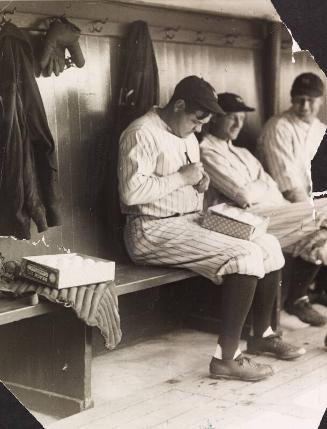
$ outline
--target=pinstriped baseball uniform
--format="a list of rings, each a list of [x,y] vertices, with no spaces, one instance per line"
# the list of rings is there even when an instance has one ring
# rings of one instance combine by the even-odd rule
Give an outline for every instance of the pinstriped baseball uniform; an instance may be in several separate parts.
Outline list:
[[[326,126],[316,117],[310,125],[299,118],[290,110],[272,118],[265,124],[258,141],[258,155],[264,167],[277,183],[281,192],[288,191],[295,188],[300,188],[310,196],[312,190],[311,173],[311,161],[316,153],[326,130]]]
[[[264,170],[260,163],[247,149],[234,146],[231,141],[227,142],[209,134],[203,140],[200,146],[201,160],[210,178],[210,188],[206,194],[207,206],[224,202],[240,206],[239,202],[246,202],[252,212],[270,217],[268,232],[274,235],[278,238],[283,249],[294,256],[301,256],[305,259],[311,260],[318,247],[325,249],[327,240],[327,232],[325,228],[320,228],[319,223],[313,220],[313,207],[309,202],[291,203],[284,199],[275,182]],[[327,199],[315,202],[318,210],[326,213]]]
[[[199,161],[199,145],[193,133],[184,139],[175,136],[154,109],[131,124],[121,135],[118,167],[119,187],[122,212],[128,215],[125,230],[125,243],[129,254],[136,263],[173,266],[187,268],[201,274],[219,285],[223,275],[235,273],[254,275],[261,278],[264,274],[282,268],[284,261],[278,241],[274,237],[267,234],[257,239],[256,243],[238,239],[204,229],[200,225],[202,217],[200,213],[203,205],[203,195],[198,193],[193,186],[184,186],[178,171],[180,167],[186,164],[185,151],[193,163]]]
[[[210,177],[210,187],[209,191],[206,195],[207,204],[212,205],[222,202],[231,203],[235,203],[239,206],[257,204],[267,204],[267,196],[269,193],[269,205],[279,205],[286,202],[273,179],[266,173],[260,163],[247,149],[234,146],[231,141],[227,142],[212,135],[208,134],[203,140],[200,145],[201,159],[207,172]]]

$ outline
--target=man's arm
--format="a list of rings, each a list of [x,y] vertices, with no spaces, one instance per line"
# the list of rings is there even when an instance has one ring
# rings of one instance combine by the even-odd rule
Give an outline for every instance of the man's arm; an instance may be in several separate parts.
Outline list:
[[[123,203],[127,205],[144,204],[153,202],[181,187],[196,184],[201,179],[202,175],[200,162],[184,166],[180,169],[172,174],[165,176],[160,176],[155,173],[158,153],[155,142],[152,137],[142,131],[138,131],[133,133],[131,132],[122,136],[120,144],[118,168],[119,188],[120,196]]]
[[[266,202],[269,189],[268,185],[264,181],[260,179],[250,182],[242,177],[235,168],[232,167],[226,158],[214,151],[207,149],[201,151],[201,159],[204,165],[205,169],[209,175],[211,185],[219,192],[223,194],[240,207],[244,207],[263,202]]]
[[[284,192],[283,193],[284,198],[293,203],[311,200],[311,199],[303,189],[299,188],[293,188],[295,189],[288,190]]]
[[[265,128],[259,139],[259,143],[262,154],[263,152],[264,163],[269,173],[277,183],[280,190],[283,194],[285,198],[292,202],[306,201],[309,198],[299,178],[295,168],[296,162],[293,153],[293,145],[291,132],[286,125],[280,122],[276,122]]]

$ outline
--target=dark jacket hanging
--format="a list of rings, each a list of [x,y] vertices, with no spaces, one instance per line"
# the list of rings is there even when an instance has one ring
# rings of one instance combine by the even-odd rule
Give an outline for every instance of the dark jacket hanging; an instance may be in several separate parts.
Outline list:
[[[40,232],[45,231],[48,227],[60,225],[57,170],[57,165],[54,142],[48,124],[40,93],[34,75],[34,62],[32,49],[28,40],[20,29],[11,23],[6,23],[0,32],[0,235],[11,235],[21,239],[30,239],[30,222],[32,218]]]
[[[129,25],[126,40],[124,44],[122,66],[122,79],[120,83],[120,89],[118,105],[118,126],[120,133],[135,119],[143,115],[154,105],[158,104],[159,100],[159,80],[157,64],[152,43],[149,32],[147,23],[143,21],[136,21]]]
[[[143,115],[154,105],[159,104],[159,81],[158,70],[151,38],[149,32],[147,23],[143,21],[135,21],[129,25],[126,38],[122,45],[121,76],[118,105],[115,117],[115,122],[108,171],[107,185],[109,188],[107,204],[108,222],[110,229],[110,234],[115,258],[126,258],[123,247],[122,230],[124,221],[119,209],[119,202],[117,172],[117,164],[119,140],[120,135],[125,128],[135,119]]]

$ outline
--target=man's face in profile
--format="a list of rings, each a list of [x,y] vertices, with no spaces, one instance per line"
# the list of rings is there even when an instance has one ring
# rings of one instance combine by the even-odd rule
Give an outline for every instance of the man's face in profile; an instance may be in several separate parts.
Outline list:
[[[191,134],[195,132],[201,132],[202,126],[207,123],[208,123],[211,118],[212,114],[208,113],[204,113],[202,110],[197,110],[193,112],[187,112],[185,108],[185,102],[182,100],[178,100],[175,104],[174,115],[175,117],[173,129],[174,134],[181,138],[185,138]]]

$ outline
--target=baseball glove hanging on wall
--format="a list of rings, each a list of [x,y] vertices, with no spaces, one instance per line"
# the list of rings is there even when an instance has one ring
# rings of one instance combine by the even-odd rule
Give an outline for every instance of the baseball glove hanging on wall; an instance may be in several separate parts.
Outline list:
[[[78,41],[81,33],[80,29],[62,16],[57,18],[52,18],[49,28],[46,35],[44,46],[40,61],[41,70],[43,76],[48,77],[53,73],[57,76],[64,71],[65,68],[75,65],[80,68],[84,66],[85,60],[80,46]],[[71,56],[66,59],[65,54],[66,48]]]

